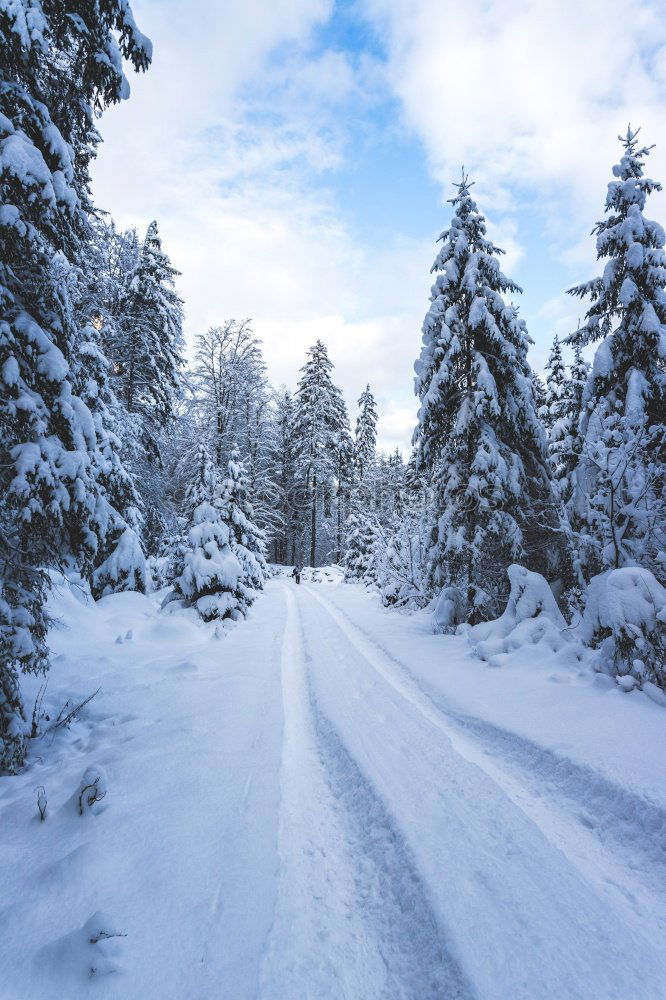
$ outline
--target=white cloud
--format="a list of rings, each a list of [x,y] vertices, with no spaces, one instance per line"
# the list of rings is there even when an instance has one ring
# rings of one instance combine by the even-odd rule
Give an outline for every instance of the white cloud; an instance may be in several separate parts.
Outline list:
[[[572,228],[588,226],[599,215],[611,164],[617,161],[617,134],[630,122],[642,125],[646,142],[660,141],[666,130],[666,7],[648,0],[443,0],[364,0],[364,7],[382,35],[387,49],[387,76],[404,109],[406,121],[424,143],[434,175],[447,187],[463,162],[477,179],[482,202],[506,215],[517,208],[517,189],[537,187],[550,202],[550,223],[552,234],[570,236]],[[657,175],[666,169],[666,144],[656,151],[651,166]]]
[[[262,338],[271,381],[294,386],[307,349],[319,336],[326,342],[354,421],[358,395],[368,379],[385,399],[409,398],[411,366],[419,345],[420,316],[427,293],[433,248],[398,239],[388,248],[363,247],[340,221],[335,204],[316,181],[321,173],[341,163],[348,140],[347,117],[372,104],[378,91],[377,63],[367,56],[312,49],[311,32],[330,12],[329,2],[297,0],[275,6],[255,0],[241,8],[198,1],[182,31],[175,4],[134,3],[137,22],[155,41],[155,62],[145,78],[135,78],[131,100],[107,113],[101,125],[105,140],[94,175],[96,199],[123,226],[144,226],[157,217],[167,251],[182,273],[178,288],[186,303],[186,332],[191,347],[196,334],[229,316],[252,317],[256,334]],[[393,433],[388,445],[405,444],[411,433],[411,421],[403,441]],[[287,40],[290,44],[276,59],[269,56]],[[413,313],[414,285],[420,290]]]

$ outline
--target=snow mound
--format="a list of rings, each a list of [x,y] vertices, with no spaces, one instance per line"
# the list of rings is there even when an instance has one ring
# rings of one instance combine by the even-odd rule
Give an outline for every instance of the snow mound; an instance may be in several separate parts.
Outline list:
[[[101,976],[106,976],[123,971],[117,960],[122,952],[121,939],[127,936],[104,912],[97,911],[84,924],[54,941],[43,949],[40,956],[43,965],[49,972],[52,979],[62,979],[71,986],[74,982],[80,987],[87,980]]]
[[[548,657],[564,650],[570,643],[564,632],[567,626],[546,580],[541,575],[514,564],[509,567],[510,593],[506,608],[500,618],[473,626],[460,625],[457,632],[466,634],[476,656],[494,666],[498,666],[505,662],[502,657],[528,647],[535,647],[533,653],[535,659],[545,653]]]
[[[301,577],[304,582],[320,583],[337,586],[344,581],[344,569],[336,565],[331,565],[312,568],[308,567],[303,568]]]
[[[432,614],[433,630],[435,634],[449,633],[455,631],[456,627],[462,623],[464,619],[465,604],[464,595],[458,587],[444,587],[436,600]]]
[[[583,621],[578,631],[583,642],[596,650],[593,662],[594,670],[613,676],[624,690],[629,691],[636,687],[643,688],[655,700],[660,701],[659,690],[666,691],[666,590],[649,570],[636,567],[626,567],[605,572],[593,578],[587,591]]]
[[[91,813],[96,814],[99,810],[97,803],[106,796],[108,789],[108,781],[105,770],[98,765],[87,767],[82,777],[76,796],[79,814],[82,816]]]

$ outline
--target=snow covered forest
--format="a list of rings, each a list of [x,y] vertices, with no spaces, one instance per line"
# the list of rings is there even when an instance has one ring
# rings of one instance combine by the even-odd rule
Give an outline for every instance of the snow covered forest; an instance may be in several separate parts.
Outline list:
[[[126,74],[150,72],[153,50],[126,1],[0,0],[0,828],[1,998],[86,996],[93,976],[111,997],[442,997],[664,999],[666,785],[662,759],[666,708],[666,268],[664,228],[650,217],[652,138],[631,123],[621,135],[592,227],[599,267],[571,290],[583,317],[564,339],[555,335],[543,378],[531,365],[531,336],[517,306],[522,289],[507,275],[465,168],[446,206],[414,369],[418,414],[410,453],[378,451],[378,408],[371,369],[351,413],[336,381],[335,354],[314,336],[294,386],[274,385],[264,359],[261,330],[250,318],[225,315],[186,344],[178,268],[153,221],[146,230],[119,228],[94,198],[91,175],[105,109],[129,96]],[[168,914],[186,898],[202,917],[174,927]],[[215,885],[208,884],[209,856],[225,853]],[[127,800],[114,821],[113,798],[125,786]],[[177,876],[169,872],[185,847],[190,856]],[[119,765],[126,737],[137,760]],[[448,856],[463,872],[459,882],[443,866]],[[210,848],[216,822],[229,840]],[[161,916],[146,907],[155,885]],[[438,781],[459,780],[454,798]],[[524,933],[533,943],[507,954]],[[168,789],[182,787],[184,811]],[[166,954],[182,937],[182,957]],[[152,842],[151,861],[136,845]]]

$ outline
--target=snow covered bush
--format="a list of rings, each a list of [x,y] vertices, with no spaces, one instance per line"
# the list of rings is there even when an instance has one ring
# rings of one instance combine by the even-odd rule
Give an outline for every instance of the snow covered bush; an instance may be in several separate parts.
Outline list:
[[[408,607],[425,607],[428,602],[427,562],[428,534],[422,517],[411,511],[406,511],[397,527],[390,533],[379,531],[374,551],[377,568],[377,577],[383,606]]]
[[[146,561],[140,541],[135,531],[127,525],[117,539],[110,554],[101,565],[94,570],[91,580],[92,593],[96,599],[114,593],[130,590],[145,593],[148,588],[148,575]]]
[[[209,502],[204,502],[195,509],[189,535],[190,549],[185,556],[182,574],[174,583],[174,595],[183,598],[185,605],[194,607],[205,621],[239,617],[246,608],[240,584],[242,572],[240,564],[230,545],[229,527],[221,523],[218,511]]]
[[[377,541],[377,527],[372,517],[363,513],[358,509],[349,514],[346,525],[346,546],[343,558],[344,574],[345,583],[359,582],[374,587],[377,583],[377,576],[375,558],[375,548]]]
[[[510,583],[510,592],[506,608],[498,619],[477,624],[470,627],[462,626],[477,656],[495,665],[500,662],[493,658],[526,646],[535,646],[542,643],[552,652],[558,652],[569,640],[564,633],[566,622],[559,609],[549,585],[545,578],[518,565],[511,565],[507,571]]]
[[[48,664],[45,638],[49,620],[45,610],[49,581],[46,573],[26,565],[17,557],[11,569],[4,563],[0,547],[0,773],[16,774],[23,764],[28,736],[25,713],[19,683],[19,670],[37,674],[46,672]]]
[[[120,966],[116,963],[119,952],[117,945],[118,939],[126,937],[126,933],[119,930],[116,923],[109,918],[105,913],[98,911],[87,920],[80,933],[81,943],[80,953],[91,978],[114,974],[120,972]]]
[[[196,478],[189,487],[186,503],[190,512],[191,522],[181,563],[178,567],[179,575],[173,580],[173,592],[166,598],[165,605],[180,598],[186,607],[194,607],[205,621],[240,617],[247,608],[246,589],[242,583],[242,566],[232,547],[232,538],[229,526],[221,521],[220,509],[215,505],[218,488],[216,472],[204,444],[199,446]]]
[[[666,691],[666,590],[646,568],[625,567],[607,571],[593,578],[588,588],[582,626],[578,631],[584,642],[597,651],[593,662],[596,670],[614,676],[625,690],[652,684]]]
[[[437,634],[454,632],[459,624],[463,624],[466,610],[465,596],[458,587],[444,587],[436,600],[432,615],[433,621],[433,631]]]

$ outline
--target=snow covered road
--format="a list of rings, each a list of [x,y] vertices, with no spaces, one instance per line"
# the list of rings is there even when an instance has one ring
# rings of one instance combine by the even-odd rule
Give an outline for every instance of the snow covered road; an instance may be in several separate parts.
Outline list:
[[[0,882],[2,913],[0,997],[7,1000],[90,996],[171,1000],[272,1000],[476,998],[490,1000],[666,1000],[665,791],[658,774],[629,785],[620,766],[604,774],[572,723],[564,729],[573,750],[555,750],[544,723],[543,742],[507,725],[479,698],[479,710],[448,697],[432,670],[433,658],[490,680],[500,673],[470,660],[463,639],[430,635],[424,619],[386,612],[359,588],[273,581],[247,621],[218,643],[187,618],[161,616],[145,597],[121,594],[90,609],[63,603],[62,618],[77,618],[76,632],[53,635],[70,675],[104,687],[97,707],[71,730],[71,742],[18,778],[0,780]],[[89,980],[89,945],[80,932],[97,909],[112,916],[124,934],[111,957],[116,972]],[[104,765],[109,776],[108,808],[83,820],[70,809],[71,789],[92,759]],[[660,709],[619,698],[630,746],[634,710],[643,724],[637,747],[645,758],[663,724]],[[44,825],[34,818],[33,787],[46,786],[52,811]],[[132,624],[131,659],[116,639],[119,619]],[[117,727],[114,721],[129,704],[135,719]],[[99,660],[99,677],[88,661],[93,640]],[[561,708],[558,685],[552,685],[554,706]],[[568,693],[576,716],[575,689]]]
[[[578,860],[571,860],[518,800],[515,776],[506,779],[495,761],[486,769],[482,747],[456,729],[399,665],[381,651],[313,585],[299,596],[311,684],[322,721],[364,776],[372,796],[384,803],[403,855],[420,880],[422,897],[436,918],[441,945],[463,971],[459,994],[492,998],[575,997],[664,997],[666,972],[658,940],[634,912],[609,909],[610,899],[584,873]],[[446,990],[434,982],[429,993],[422,983],[388,996],[448,996]]]

